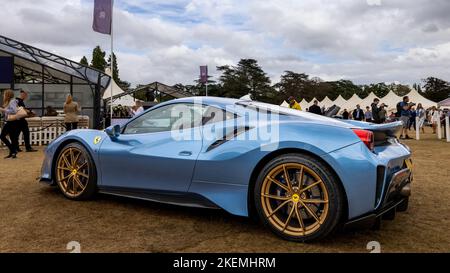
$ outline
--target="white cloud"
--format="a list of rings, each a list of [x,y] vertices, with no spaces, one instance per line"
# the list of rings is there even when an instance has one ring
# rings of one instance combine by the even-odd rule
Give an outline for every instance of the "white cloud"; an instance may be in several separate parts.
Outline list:
[[[413,6],[408,0],[383,1],[379,0],[304,0],[300,1],[292,0],[250,0],[246,1],[228,0],[176,0],[168,1],[146,0],[126,0],[118,2],[115,12],[115,40],[122,78],[135,84],[146,83],[157,80],[169,83],[191,83],[198,76],[198,65],[207,64],[211,67],[235,63],[241,58],[256,58],[275,82],[285,70],[303,72],[329,80],[336,80],[343,77],[360,83],[394,81],[412,83],[431,75],[448,79],[450,48],[449,42],[450,32],[450,1],[435,0],[432,5],[426,0],[415,1]],[[109,37],[91,31],[93,0],[49,0],[35,1],[17,0],[13,1],[0,0],[3,11],[9,17],[2,21],[1,34],[77,60],[84,55],[90,55],[92,48],[98,44],[105,49],[109,48]]]

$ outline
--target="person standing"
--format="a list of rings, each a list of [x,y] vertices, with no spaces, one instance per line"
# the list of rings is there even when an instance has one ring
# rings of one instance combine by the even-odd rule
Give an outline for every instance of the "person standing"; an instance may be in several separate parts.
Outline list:
[[[78,105],[75,101],[74,103],[72,96],[69,94],[64,105],[64,111],[65,115],[64,120],[67,132],[68,131],[75,130],[78,128],[79,116],[78,117],[79,109]]]
[[[425,121],[426,117],[426,112],[421,103],[419,103],[417,107],[416,114],[416,115],[419,119],[418,128],[423,132],[421,133],[425,133],[424,126]]]
[[[398,104],[400,112],[400,119],[403,123],[403,127],[400,139],[412,139],[412,138],[408,136],[408,131],[410,118],[411,114],[410,109],[409,98],[408,96],[404,96],[402,101]]]
[[[300,105],[295,99],[292,95],[291,97],[288,98],[289,106],[292,109],[299,110],[301,111],[302,109]]]
[[[315,100],[313,105],[310,107],[309,108],[309,112],[314,114],[321,115],[322,115],[322,111],[320,107],[318,106],[318,102],[319,101]]]
[[[365,121],[368,122],[372,122],[373,118],[372,113],[369,106],[366,107],[365,117]]]
[[[380,124],[385,123],[387,118],[387,111],[385,109],[385,104],[381,104],[380,108],[379,109],[379,115],[378,113],[379,118],[379,120],[378,118]]]
[[[17,113],[18,109],[17,102],[14,98],[14,92],[11,90],[5,90],[3,96],[3,107],[1,110],[4,114],[4,118],[5,122],[2,130],[0,136],[1,141],[8,147],[9,151],[9,155],[4,159],[11,158],[17,158],[18,136],[17,132],[18,130],[18,121],[8,121],[8,117]],[[8,135],[10,140],[7,139]]]
[[[350,115],[348,111],[346,110],[348,109],[344,109],[343,115],[343,119],[346,120],[348,120]]]
[[[410,112],[410,117],[408,130],[409,129],[410,131],[412,126],[415,131],[416,127],[416,115],[417,113],[414,107],[411,107]]]
[[[371,105],[372,111],[373,122],[378,124],[380,123],[379,116],[379,109],[378,105],[379,103],[379,99],[377,98],[376,97]]]
[[[361,121],[362,121],[364,117],[364,113],[362,109],[361,110],[360,105],[356,105],[356,109],[354,110],[352,115],[354,120]]]
[[[35,152],[38,150],[33,149],[30,143],[30,132],[28,124],[26,118],[23,118],[17,121],[18,127],[18,135],[19,137],[21,132],[23,134],[23,138],[26,150],[26,152]],[[25,110],[26,108],[24,101],[28,98],[28,94],[25,90],[21,90],[19,95],[20,96],[16,98],[18,108],[19,107],[23,107]],[[17,147],[16,151],[21,152],[21,148]],[[28,113],[31,113],[31,111],[27,110]]]
[[[138,100],[135,103],[135,107],[134,105],[131,109],[131,113],[132,117],[134,117],[144,112],[143,103],[142,101]]]
[[[436,134],[437,124],[437,123],[439,119],[437,116],[438,116],[438,111],[436,107],[437,106],[433,106],[430,112],[430,121],[432,125],[433,133],[434,134]]]

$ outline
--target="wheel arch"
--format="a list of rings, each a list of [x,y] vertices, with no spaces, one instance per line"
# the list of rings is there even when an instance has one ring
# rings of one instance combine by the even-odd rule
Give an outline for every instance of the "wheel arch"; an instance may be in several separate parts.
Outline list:
[[[297,148],[284,148],[279,150],[274,151],[264,156],[257,164],[253,170],[251,174],[249,183],[247,201],[248,211],[249,217],[256,217],[256,209],[254,203],[253,189],[254,189],[258,176],[260,172],[264,167],[268,163],[273,159],[279,156],[289,154],[302,154],[307,155],[313,157],[318,160],[326,166],[333,174],[337,179],[342,191],[344,195],[344,209],[343,214],[341,220],[344,221],[348,218],[348,200],[346,192],[340,177],[328,162],[316,154],[306,150]]]
[[[55,150],[54,155],[52,159],[51,168],[52,185],[56,185],[55,174],[55,165],[57,161],[58,157],[63,149],[65,147],[69,144],[74,143],[78,144],[84,147],[89,154],[92,159],[93,157],[92,153],[88,146],[83,143],[83,142],[79,140],[74,138],[69,138],[71,139],[64,140],[63,142],[59,143],[58,147]],[[98,173],[97,166],[95,166],[96,170],[97,174]]]

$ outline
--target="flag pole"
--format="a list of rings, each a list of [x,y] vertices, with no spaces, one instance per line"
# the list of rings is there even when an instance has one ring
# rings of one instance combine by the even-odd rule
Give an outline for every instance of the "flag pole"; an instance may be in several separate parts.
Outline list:
[[[111,85],[110,96],[111,94],[110,101],[110,123],[112,123],[113,115],[113,95],[114,77],[114,65],[113,67],[114,59],[114,53],[113,34],[114,27],[113,22],[114,18],[113,14],[114,8],[113,9],[114,4],[114,0],[111,0],[111,46],[111,61],[110,65],[111,75]]]

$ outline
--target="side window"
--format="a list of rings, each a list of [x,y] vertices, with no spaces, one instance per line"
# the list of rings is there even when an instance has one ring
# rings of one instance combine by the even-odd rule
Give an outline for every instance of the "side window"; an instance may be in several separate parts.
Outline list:
[[[235,114],[225,111],[225,110],[210,106],[205,106],[202,123],[204,125],[210,124],[218,122],[223,122],[227,120],[233,119],[235,118]]]
[[[165,106],[155,109],[139,117],[128,124],[125,128],[123,134],[137,134],[152,133],[186,129],[201,126],[202,122],[202,118],[203,106],[199,105],[179,103]]]

